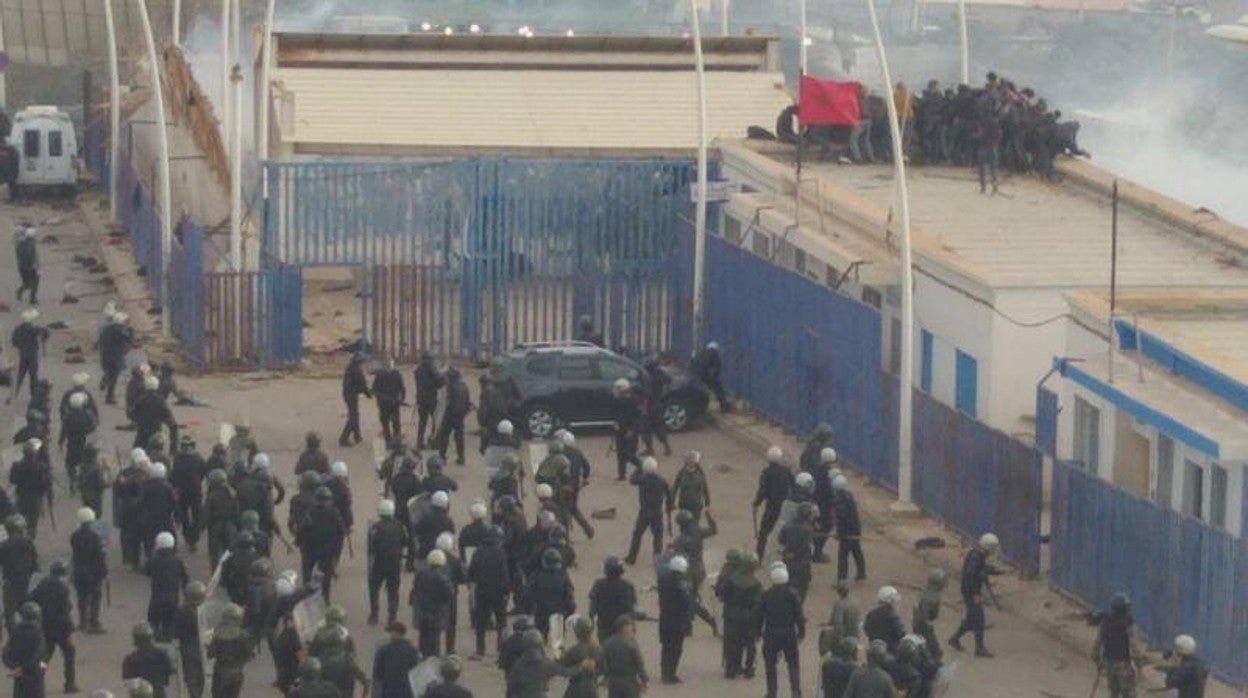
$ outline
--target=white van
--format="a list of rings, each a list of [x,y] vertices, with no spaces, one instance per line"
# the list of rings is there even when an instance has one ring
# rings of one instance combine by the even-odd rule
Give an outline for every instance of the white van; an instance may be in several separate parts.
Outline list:
[[[77,141],[72,121],[69,115],[54,106],[32,106],[17,113],[13,123],[9,141],[10,145],[16,149],[19,162],[18,185],[23,188],[36,187],[56,187],[72,193],[76,187],[78,176]]]

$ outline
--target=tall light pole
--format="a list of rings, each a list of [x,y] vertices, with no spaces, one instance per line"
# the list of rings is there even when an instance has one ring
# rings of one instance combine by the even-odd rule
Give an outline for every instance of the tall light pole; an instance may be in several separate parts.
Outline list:
[[[696,349],[701,346],[702,335],[704,331],[704,277],[707,213],[708,180],[707,135],[707,104],[704,60],[697,0],[690,0],[698,106],[697,189],[695,220],[695,233],[692,346]]]
[[[172,44],[176,46],[180,46],[181,0],[173,0],[172,9],[172,23],[171,32]]]
[[[230,39],[231,4],[232,0],[221,0],[221,8],[220,31],[221,35],[220,56],[221,61],[220,84],[220,102],[218,106],[222,128],[221,133],[225,143],[230,143],[230,125],[232,112],[229,106],[231,92],[230,73],[230,68],[233,63],[230,58],[232,54]]]
[[[897,186],[901,224],[901,353],[899,371],[898,466],[898,509],[912,509],[912,442],[913,332],[914,328],[913,289],[910,216],[900,125],[895,100],[892,95],[893,85],[885,51],[874,0],[867,0],[878,60],[884,82],[895,178]]]
[[[730,0],[720,0],[720,14],[721,36],[730,36],[729,19],[729,12]]]
[[[256,157],[262,163],[269,158],[269,114],[271,87],[270,69],[273,56],[272,47],[272,37],[276,0],[268,0],[265,19],[261,60],[259,103],[256,112],[257,127],[256,142]],[[262,189],[264,197],[267,201],[268,195],[267,177],[262,177]]]
[[[242,86],[243,80],[241,67],[236,63],[231,74],[233,115],[235,127],[232,131],[231,152],[230,204],[231,208],[230,227],[230,262],[233,272],[242,271],[242,238],[241,233],[242,211],[242,173]]]
[[[807,0],[799,0],[799,60],[800,74],[804,75],[808,74],[808,45],[807,22]]]
[[[960,54],[960,83],[969,85],[970,79],[969,54],[969,39],[968,34],[966,0],[958,0],[957,10]]]
[[[159,157],[158,165],[161,212],[161,251],[162,269],[161,300],[163,332],[167,337],[170,333],[170,284],[169,265],[172,236],[172,219],[174,214],[171,197],[170,168],[166,113],[160,71],[161,67],[145,0],[136,0],[144,33],[151,74],[151,86],[157,110],[157,129]]]
[[[109,158],[109,193],[110,219],[114,221],[118,220],[118,174],[120,155],[120,95],[119,72],[115,22],[112,5],[114,0],[104,0],[104,5],[110,77],[110,120],[109,141],[110,145]]]

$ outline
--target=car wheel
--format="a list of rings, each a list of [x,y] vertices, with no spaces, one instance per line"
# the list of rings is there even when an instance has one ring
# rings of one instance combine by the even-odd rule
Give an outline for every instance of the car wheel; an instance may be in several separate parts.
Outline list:
[[[524,424],[527,431],[531,437],[539,439],[548,438],[554,431],[556,427],[556,419],[554,413],[545,405],[538,405],[530,406],[525,412]]]
[[[663,420],[666,427],[669,432],[677,432],[682,431],[688,427],[690,422],[690,411],[686,404],[680,401],[672,401],[665,404],[663,412]]]

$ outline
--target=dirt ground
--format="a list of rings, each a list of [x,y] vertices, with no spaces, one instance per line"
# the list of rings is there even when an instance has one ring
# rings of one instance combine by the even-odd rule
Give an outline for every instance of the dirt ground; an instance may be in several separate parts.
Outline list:
[[[207,451],[223,421],[250,424],[262,449],[271,456],[275,472],[293,493],[293,465],[308,429],[322,433],[332,459],[343,459],[350,465],[357,526],[352,535],[354,555],[344,560],[333,598],[346,607],[362,665],[368,670],[382,630],[366,625],[365,529],[374,512],[379,490],[369,441],[348,450],[335,446],[345,414],[336,377],[270,373],[184,377],[180,384],[212,407],[175,407],[176,415]],[[1023,582],[1011,577],[1002,581],[1001,596],[1007,612],[990,612],[989,643],[998,658],[985,661],[947,650],[947,659],[957,663],[951,696],[974,698],[1077,698],[1091,692],[1096,672],[1085,647],[1088,636],[1073,616],[1078,610],[1047,591],[1042,582]],[[0,207],[0,229],[10,230],[25,217],[39,223],[44,268],[43,322],[63,322],[66,327],[53,333],[45,368],[59,398],[72,373],[85,367],[65,363],[65,348],[72,344],[88,347],[103,304],[120,295],[132,316],[146,315],[134,278],[117,278],[116,290],[74,261],[74,255],[96,255],[85,220],[75,213],[40,204]],[[752,544],[749,506],[762,462],[757,448],[767,441],[778,440],[795,460],[796,442],[757,419],[748,416],[722,420],[672,438],[676,456],[660,459],[662,474],[673,476],[683,450],[700,449],[711,477],[713,508],[722,532],[708,543],[708,558],[718,558],[728,547]],[[915,519],[898,522],[885,516],[888,495],[852,478],[867,517],[865,540],[869,579],[854,586],[852,596],[864,612],[871,607],[878,586],[888,582],[901,588],[906,621],[930,564],[941,564],[956,572],[958,547],[924,558],[904,543],[925,534],[954,538],[930,521]],[[584,451],[593,458],[594,474],[581,499],[585,511],[615,508],[616,519],[596,522],[598,534],[591,542],[573,531],[580,565],[573,571],[578,606],[587,608],[587,592],[607,555],[624,555],[636,507],[635,488],[614,480],[606,432],[577,433]],[[130,645],[129,626],[144,617],[149,586],[142,576],[121,568],[116,548],[110,550],[112,604],[103,613],[108,635],[78,637],[79,685],[84,689],[120,689],[120,664]],[[679,686],[659,686],[656,625],[642,624],[639,636],[650,672],[657,677],[648,695],[677,697],[716,694],[726,698],[763,695],[762,666],[756,680],[725,681],[719,667],[719,643],[701,623],[686,646],[680,673],[685,682]],[[816,696],[816,624],[826,621],[833,596],[833,566],[818,564],[805,611],[812,627],[801,649],[801,674],[805,696]],[[77,500],[58,485],[55,511],[58,527],[40,526],[38,543],[44,568],[54,559],[67,559]],[[486,492],[484,467],[471,437],[467,466],[450,469],[461,489],[452,499],[452,516],[463,525],[471,501]],[[486,661],[467,661],[463,682],[479,696],[502,696],[502,678],[490,655]],[[274,696],[272,659],[266,653],[251,662],[243,695]],[[627,572],[640,591],[641,607],[652,615],[658,614],[647,541],[639,564]],[[123,420],[119,408],[103,408],[101,432],[108,451],[127,451],[133,434],[115,430]],[[937,625],[940,638],[949,636],[962,616],[954,582]],[[462,592],[458,650],[468,655],[472,643]],[[60,656],[52,658],[47,683],[50,695],[58,695],[63,680]],[[0,424],[12,424],[24,407],[24,397],[0,407]],[[186,557],[193,577],[205,580],[209,573],[204,552]],[[0,315],[7,336],[20,310],[7,289],[2,296],[12,309]],[[13,256],[0,253],[0,277],[16,286]],[[276,569],[297,568],[297,557],[274,545]],[[370,438],[380,433],[374,408],[365,403],[363,421]],[[64,283],[71,282],[81,302],[65,305],[59,303]],[[54,452],[54,471],[64,480],[61,452]],[[98,377],[98,362],[90,354],[85,369]],[[109,273],[126,277],[123,261],[116,261]],[[405,574],[402,595],[404,601],[412,578]],[[551,695],[562,693],[562,682],[554,681]],[[159,342],[150,341],[147,348],[159,354]],[[405,602],[399,618],[411,619]],[[277,512],[283,521],[288,507],[281,504]],[[405,412],[407,434],[415,430]],[[403,367],[410,387],[410,367]]]

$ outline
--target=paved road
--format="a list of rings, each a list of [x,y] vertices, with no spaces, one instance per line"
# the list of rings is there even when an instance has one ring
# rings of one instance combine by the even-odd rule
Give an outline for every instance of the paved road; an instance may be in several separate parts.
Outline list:
[[[349,450],[334,446],[344,416],[337,379],[239,375],[182,379],[182,385],[213,406],[209,408],[176,408],[178,419],[189,426],[205,449],[215,438],[219,421],[250,422],[263,450],[271,455],[275,471],[293,492],[293,465],[307,429],[320,430],[333,458],[349,462],[356,507],[355,558],[344,562],[334,601],[344,604],[366,667],[382,631],[363,623],[367,614],[364,563],[364,523],[372,517],[378,488],[367,443]],[[970,698],[1085,696],[1093,685],[1093,665],[1015,618],[993,614],[990,643],[999,658],[984,661],[950,653],[959,660],[952,695]],[[0,230],[11,230],[23,217],[42,223],[53,218],[65,220],[59,225],[42,224],[41,235],[54,235],[59,241],[40,245],[45,267],[43,321],[63,321],[69,328],[54,332],[46,366],[58,397],[77,367],[63,364],[63,348],[70,344],[87,345],[107,295],[89,293],[100,290],[70,259],[74,254],[91,254],[84,227],[72,213],[40,205],[27,207],[0,207]],[[677,454],[692,447],[701,450],[711,475],[714,506],[722,533],[707,546],[718,551],[749,542],[751,520],[748,508],[761,462],[739,442],[710,427],[672,438]],[[606,555],[623,555],[637,502],[633,487],[615,482],[605,454],[606,434],[577,434],[586,452],[594,458],[595,474],[581,501],[586,511],[615,507],[620,517],[598,523],[599,535],[591,542],[574,537],[581,565],[573,574],[579,604],[587,604],[586,594]],[[116,549],[109,551],[113,567],[112,606],[103,612],[108,635],[79,637],[79,684],[85,689],[120,687],[120,662],[129,647],[129,626],[145,616],[148,586],[144,578],[120,567]],[[696,696],[714,692],[726,698],[762,695],[762,671],[754,681],[725,681],[718,668],[719,644],[700,623],[686,649],[681,672],[684,686],[652,686],[650,696]],[[870,526],[864,539],[871,579],[854,587],[853,598],[866,610],[880,583],[896,583],[905,594],[906,619],[927,570],[920,558],[884,540]],[[76,500],[59,488],[55,509],[60,531],[41,525],[38,542],[44,567],[53,559],[66,559]],[[485,476],[474,451],[466,467],[451,469],[462,488],[451,504],[454,517],[463,524],[471,500],[484,492]],[[832,568],[818,565],[806,611],[812,623],[825,621],[831,601]],[[480,696],[501,696],[501,676],[491,662],[468,662],[464,682]],[[244,693],[247,697],[274,695],[272,661],[265,654],[251,664]],[[806,696],[816,695],[817,660],[813,630],[802,647],[802,675]],[[114,430],[122,420],[118,408],[105,408],[101,433],[125,452],[133,434]],[[659,670],[655,625],[643,624],[640,639],[652,674]],[[944,638],[955,628],[960,616],[956,593],[950,593],[937,629]],[[640,588],[652,584],[648,551],[629,575]],[[13,256],[7,247],[0,252],[0,279],[16,280]],[[47,683],[52,695],[59,695],[63,671],[58,657],[53,659]],[[60,289],[69,280],[83,297],[77,305],[60,305]],[[192,576],[202,579],[208,575],[204,553],[189,557]],[[471,644],[466,612],[461,610],[460,651],[467,654]],[[277,569],[297,567],[297,559],[274,545]],[[9,425],[21,412],[16,404],[0,406],[0,424]],[[6,337],[4,356],[12,356],[6,340],[19,310],[0,314]],[[365,404],[364,423],[370,435],[379,432],[375,412]],[[657,596],[648,590],[641,595],[641,607],[656,614]],[[679,461],[665,457],[661,471],[670,477]],[[145,310],[133,300],[126,307],[135,316]],[[13,283],[0,290],[11,306]],[[62,462],[57,452],[54,469],[63,480]],[[87,368],[98,375],[94,360]],[[284,521],[285,503],[278,512]]]

